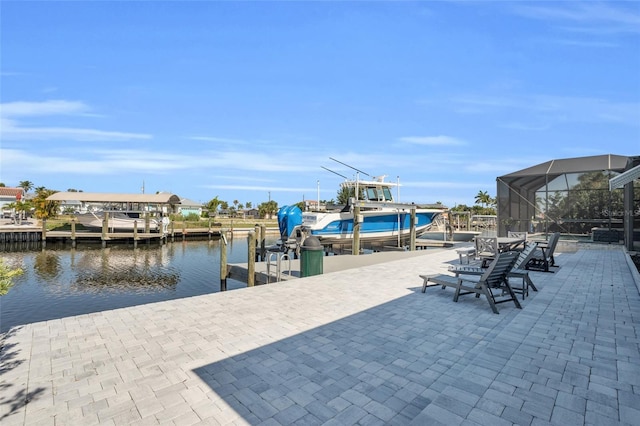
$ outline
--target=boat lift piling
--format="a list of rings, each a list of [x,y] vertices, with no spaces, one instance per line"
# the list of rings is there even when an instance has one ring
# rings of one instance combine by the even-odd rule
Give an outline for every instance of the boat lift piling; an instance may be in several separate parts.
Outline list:
[[[360,206],[355,204],[354,208],[353,223],[353,238],[352,251],[352,255],[359,255],[360,249],[360,225],[361,221],[360,210]]]

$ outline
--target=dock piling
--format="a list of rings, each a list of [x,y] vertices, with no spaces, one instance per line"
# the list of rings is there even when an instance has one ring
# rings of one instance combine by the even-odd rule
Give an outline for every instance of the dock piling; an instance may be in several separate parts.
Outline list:
[[[221,228],[220,249],[220,291],[227,291],[227,247],[226,230]]]
[[[248,241],[248,267],[247,286],[252,288],[255,284],[255,263],[256,241],[256,236],[254,231],[249,232],[247,237]]]
[[[353,227],[353,236],[352,251],[352,255],[359,255],[360,249],[360,208],[357,204],[354,208]]]

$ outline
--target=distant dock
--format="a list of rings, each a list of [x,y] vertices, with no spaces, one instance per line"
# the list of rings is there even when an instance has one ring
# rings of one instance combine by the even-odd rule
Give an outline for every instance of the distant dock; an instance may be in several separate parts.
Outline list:
[[[224,229],[219,227],[193,228],[183,228],[171,229],[165,234],[158,232],[139,232],[135,231],[123,232],[108,232],[76,231],[73,225],[71,230],[57,231],[58,230],[48,231],[39,226],[28,224],[21,225],[0,225],[0,244],[5,245],[15,243],[40,242],[44,245],[49,242],[56,243],[71,244],[74,248],[78,243],[99,244],[106,246],[111,243],[122,244],[132,244],[136,247],[138,243],[151,244],[163,244],[169,242],[220,238]],[[224,230],[228,236],[239,235],[245,235],[254,228],[235,228]]]

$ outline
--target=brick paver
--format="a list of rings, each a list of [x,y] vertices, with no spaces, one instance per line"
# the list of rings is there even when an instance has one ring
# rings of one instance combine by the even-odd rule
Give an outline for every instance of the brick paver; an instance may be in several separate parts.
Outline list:
[[[422,295],[419,274],[440,273],[459,258],[454,250],[426,252],[421,256],[287,282],[60,319],[16,327],[5,335],[0,390],[0,421],[3,425],[62,424],[282,424],[478,424],[482,425],[541,424],[638,424],[640,400],[639,294],[622,249],[582,249],[573,253],[560,253],[556,259],[562,267],[554,273],[531,272],[539,291],[524,301],[522,311],[507,303],[498,305],[500,315],[493,314],[485,300],[467,296],[453,304],[451,289],[430,288]]]

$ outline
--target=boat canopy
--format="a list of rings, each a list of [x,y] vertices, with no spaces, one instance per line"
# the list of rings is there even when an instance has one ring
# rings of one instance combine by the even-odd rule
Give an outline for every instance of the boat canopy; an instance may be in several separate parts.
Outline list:
[[[120,203],[136,203],[159,204],[166,204],[175,205],[180,204],[180,197],[174,194],[168,193],[146,194],[101,193],[81,192],[57,192],[46,199],[50,201],[63,201],[74,200],[82,202]]]

